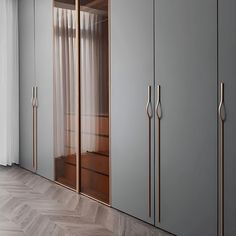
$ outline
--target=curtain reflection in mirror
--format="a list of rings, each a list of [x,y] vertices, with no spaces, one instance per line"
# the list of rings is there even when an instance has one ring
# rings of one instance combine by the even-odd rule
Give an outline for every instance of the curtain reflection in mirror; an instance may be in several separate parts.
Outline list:
[[[97,125],[94,118],[96,116],[99,114],[99,50],[100,37],[101,31],[99,23],[98,25],[99,16],[88,12],[82,12],[81,10],[80,17],[81,22],[80,35],[81,39],[80,40],[81,46],[80,50],[81,58],[81,85],[82,83],[81,95],[82,99],[81,110],[82,117],[81,118],[81,126],[83,135],[82,140],[82,153],[88,151],[92,152],[97,150],[96,143],[97,135],[88,135],[97,133]]]

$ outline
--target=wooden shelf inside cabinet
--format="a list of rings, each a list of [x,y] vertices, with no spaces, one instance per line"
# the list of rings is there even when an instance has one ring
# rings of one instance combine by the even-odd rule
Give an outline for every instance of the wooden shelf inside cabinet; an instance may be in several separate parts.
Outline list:
[[[55,174],[56,172],[55,180],[58,182],[74,189],[76,188],[76,155],[74,154],[72,154],[65,157],[61,157],[55,158],[55,167],[56,169]]]
[[[109,158],[108,153],[100,152],[102,153],[96,152],[87,152],[81,154],[81,174],[83,179],[83,183],[81,187],[81,191],[86,194],[97,199],[102,201],[106,203],[109,203]]]

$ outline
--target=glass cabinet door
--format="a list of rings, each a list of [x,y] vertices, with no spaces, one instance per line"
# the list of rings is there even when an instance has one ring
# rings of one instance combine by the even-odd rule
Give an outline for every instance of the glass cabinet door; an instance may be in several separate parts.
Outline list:
[[[78,107],[78,101],[77,90],[78,86],[77,65],[77,46],[76,33],[77,17],[75,1],[61,0],[55,1],[54,2],[54,147],[55,169],[55,181],[74,189],[76,189],[76,175],[77,161],[78,125],[77,113]]]
[[[80,117],[80,145],[80,191],[85,194],[106,203],[109,203],[109,64],[108,19],[108,0],[80,0]]]

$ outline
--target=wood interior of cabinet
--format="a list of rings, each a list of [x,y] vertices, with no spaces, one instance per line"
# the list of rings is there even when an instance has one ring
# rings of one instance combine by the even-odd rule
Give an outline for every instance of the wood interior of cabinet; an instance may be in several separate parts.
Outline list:
[[[98,39],[100,43],[99,68],[99,93],[97,97],[98,103],[98,114],[83,114],[82,112],[84,109],[80,107],[80,138],[81,142],[80,159],[80,192],[105,203],[109,204],[109,154],[109,48],[108,15],[108,0],[80,0],[80,11],[87,12],[94,14],[99,15],[97,24],[100,24],[101,29],[101,33]],[[87,145],[83,146],[84,142],[88,142],[85,140],[92,140],[93,145],[87,149]],[[83,89],[83,84],[80,77],[80,90]],[[90,124],[94,124],[95,129],[88,128]],[[93,94],[89,94],[88,96],[93,96]]]
[[[96,137],[96,146],[95,150],[91,152],[87,151],[81,153],[80,161],[81,169],[81,192],[82,192],[90,196],[108,204],[109,202],[109,116],[93,116],[91,117],[87,116],[82,118],[87,120],[87,122],[94,122],[98,128],[96,133],[91,133],[87,132],[85,128],[81,126],[81,133],[82,139],[86,137],[87,138],[94,136]]]
[[[55,158],[55,181],[56,181],[71,188],[76,189],[76,156],[74,155],[69,155],[67,156],[59,157]]]

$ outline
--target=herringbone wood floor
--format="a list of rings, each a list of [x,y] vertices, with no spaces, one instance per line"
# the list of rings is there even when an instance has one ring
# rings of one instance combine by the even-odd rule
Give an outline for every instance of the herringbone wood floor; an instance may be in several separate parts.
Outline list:
[[[0,167],[0,236],[91,236],[110,236],[114,235],[119,236],[171,236],[169,234],[138,220],[124,214],[114,209],[110,208],[80,195],[43,178],[16,166],[10,167]]]
[[[8,235],[21,236],[25,235],[34,236],[38,235],[47,236],[61,236],[65,235],[92,236],[109,236],[114,234],[99,223],[99,217],[97,213],[98,209],[97,205],[92,206],[86,203],[86,199],[78,194],[66,189],[18,167],[14,166],[15,167],[0,167],[0,236],[10,236]]]

